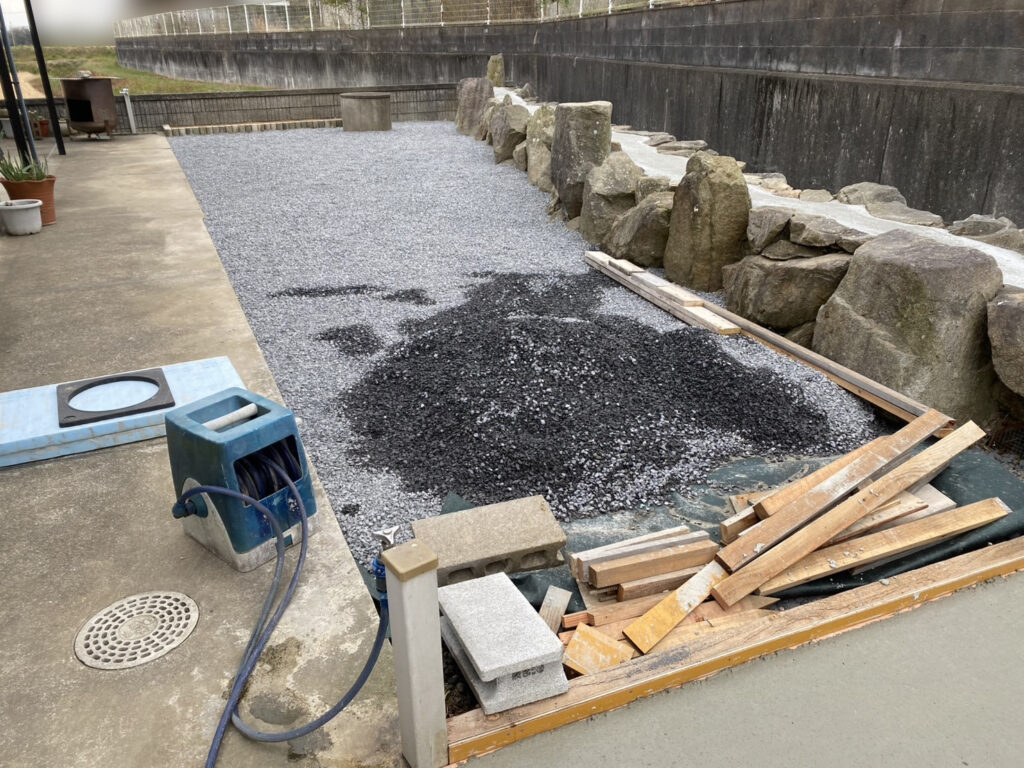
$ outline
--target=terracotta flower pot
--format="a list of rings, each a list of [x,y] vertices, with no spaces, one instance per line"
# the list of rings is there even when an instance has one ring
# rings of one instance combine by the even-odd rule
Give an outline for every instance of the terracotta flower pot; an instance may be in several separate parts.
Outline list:
[[[42,201],[41,213],[43,226],[56,223],[56,218],[54,198],[54,185],[56,177],[51,175],[42,180],[34,181],[12,181],[0,178],[0,182],[6,190],[11,200],[22,199],[33,199]]]

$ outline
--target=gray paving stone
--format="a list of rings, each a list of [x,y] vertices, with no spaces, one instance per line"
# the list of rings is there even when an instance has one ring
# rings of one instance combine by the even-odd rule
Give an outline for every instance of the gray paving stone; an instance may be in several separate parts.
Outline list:
[[[567,692],[568,682],[560,661],[529,668],[489,681],[481,681],[475,670],[448,619],[441,616],[441,635],[480,704],[484,714],[489,715]]]
[[[422,540],[439,555],[438,582],[440,586],[500,572],[512,573],[554,567],[562,562],[559,550],[567,543],[564,531],[555,519],[547,502],[542,496],[534,496],[413,521],[412,527],[415,537]]]
[[[443,587],[439,591],[439,600],[442,611],[451,623],[479,678],[488,681],[552,662],[560,662],[563,650],[561,642],[551,631],[522,594],[504,572],[482,578]]]

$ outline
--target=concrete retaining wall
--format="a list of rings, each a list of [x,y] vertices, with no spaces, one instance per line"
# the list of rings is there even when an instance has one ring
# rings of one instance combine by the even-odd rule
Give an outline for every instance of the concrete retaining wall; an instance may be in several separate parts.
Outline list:
[[[192,126],[337,118],[341,116],[339,97],[340,93],[370,89],[362,88],[322,88],[316,89],[183,94],[141,95],[130,96],[138,132],[159,131],[163,125],[178,126]],[[454,84],[437,84],[431,87],[399,86],[373,89],[390,91],[391,95],[391,113],[393,121],[425,121],[454,119],[456,103]],[[129,133],[129,124],[123,98],[117,93],[116,98],[119,123],[117,133]],[[26,100],[29,106],[45,116],[45,100]],[[58,112],[63,117],[65,113],[63,100],[57,99]]]
[[[483,75],[488,55],[503,51],[510,82],[532,82],[542,98],[563,101],[603,98],[615,103],[614,121],[709,141],[717,150],[747,161],[752,170],[782,171],[795,187],[839,187],[865,179],[898,185],[912,205],[955,219],[973,213],[996,213],[1024,223],[1024,148],[1016,138],[1024,108],[1024,0],[737,0],[704,5],[624,13],[553,22],[302,33],[160,37],[118,40],[118,54],[122,64],[174,76],[295,87],[455,83],[462,77]]]

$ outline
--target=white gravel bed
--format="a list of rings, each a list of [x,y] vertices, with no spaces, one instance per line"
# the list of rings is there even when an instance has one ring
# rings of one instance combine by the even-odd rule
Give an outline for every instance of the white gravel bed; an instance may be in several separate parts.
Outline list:
[[[544,214],[548,200],[512,166],[494,166],[490,147],[456,133],[452,123],[402,123],[389,133],[349,133],[331,129],[176,137],[170,142],[206,214],[206,224],[287,404],[302,420],[302,436],[354,553],[364,565],[373,552],[371,531],[436,513],[449,490],[479,504],[528,493],[545,493],[563,520],[663,502],[732,457],[747,455],[830,454],[849,449],[875,435],[878,425],[870,408],[813,371],[744,339],[719,337],[685,326],[583,264],[584,240]]]

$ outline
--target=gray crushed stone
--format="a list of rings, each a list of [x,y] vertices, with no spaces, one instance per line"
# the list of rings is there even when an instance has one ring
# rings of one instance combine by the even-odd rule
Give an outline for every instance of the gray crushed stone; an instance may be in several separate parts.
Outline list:
[[[850,449],[877,434],[879,425],[870,409],[823,377],[746,339],[719,337],[684,325],[584,265],[584,240],[544,214],[548,200],[512,166],[494,166],[490,147],[457,134],[451,123],[402,123],[393,132],[348,134],[333,129],[180,137],[170,142],[206,214],[206,224],[287,404],[301,418],[303,439],[357,560],[365,564],[374,553],[371,531],[437,513],[449,490],[479,504],[540,491],[564,520],[640,505],[665,503],[729,458],[750,455],[827,455]]]

